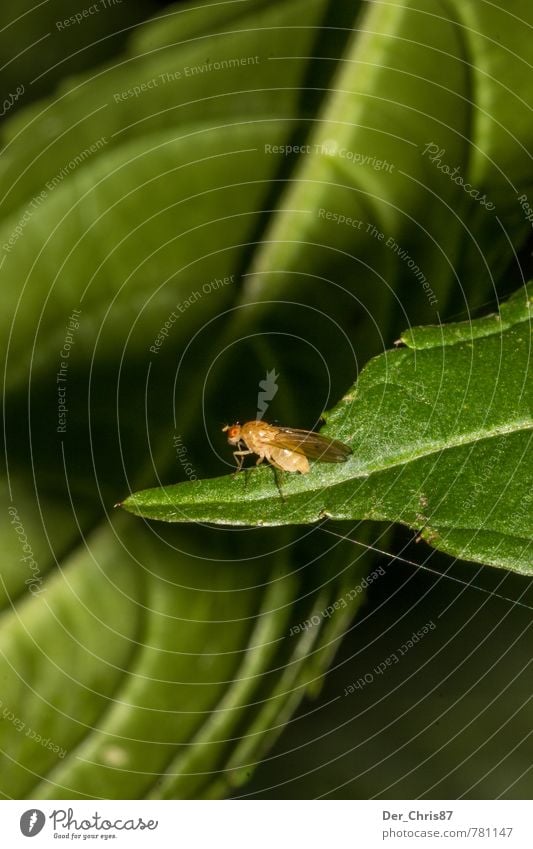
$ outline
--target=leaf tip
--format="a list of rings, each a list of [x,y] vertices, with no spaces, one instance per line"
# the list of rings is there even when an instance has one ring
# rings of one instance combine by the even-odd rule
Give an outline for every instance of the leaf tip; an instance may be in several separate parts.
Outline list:
[[[121,508],[129,512],[134,512],[132,504],[132,497],[131,495],[118,502],[113,505],[114,508]]]

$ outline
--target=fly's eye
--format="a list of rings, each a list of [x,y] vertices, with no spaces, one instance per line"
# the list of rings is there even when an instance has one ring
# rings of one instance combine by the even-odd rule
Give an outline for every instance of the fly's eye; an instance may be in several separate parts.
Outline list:
[[[228,435],[229,438],[236,438],[239,434],[240,428],[236,426],[233,426],[229,428]]]

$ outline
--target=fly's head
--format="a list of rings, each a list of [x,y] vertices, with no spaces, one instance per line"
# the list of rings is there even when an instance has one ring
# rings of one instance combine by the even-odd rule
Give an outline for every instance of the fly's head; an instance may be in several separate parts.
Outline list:
[[[222,430],[227,433],[227,440],[230,445],[238,445],[241,440],[241,425],[237,423],[232,425],[226,425]]]

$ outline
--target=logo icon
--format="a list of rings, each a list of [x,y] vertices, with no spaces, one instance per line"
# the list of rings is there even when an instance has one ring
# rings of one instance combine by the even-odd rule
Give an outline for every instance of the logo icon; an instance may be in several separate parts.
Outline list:
[[[46,821],[45,815],[40,809],[30,809],[23,813],[20,819],[20,828],[23,835],[27,837],[33,837],[40,833]]]
[[[268,402],[272,401],[278,390],[278,386],[276,382],[279,376],[273,368],[271,371],[266,371],[266,376],[264,380],[259,381],[259,388],[263,391],[258,391],[256,420],[261,420],[263,416],[266,412],[268,407]]]

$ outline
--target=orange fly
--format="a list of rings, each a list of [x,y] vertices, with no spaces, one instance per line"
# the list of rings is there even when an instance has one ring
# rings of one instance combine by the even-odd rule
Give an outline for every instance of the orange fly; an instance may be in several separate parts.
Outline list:
[[[242,424],[226,425],[222,430],[227,433],[228,443],[238,448],[233,453],[237,463],[237,472],[242,468],[245,455],[258,454],[257,466],[266,459],[276,468],[290,472],[308,473],[310,468],[308,458],[322,462],[334,463],[346,461],[352,452],[351,448],[340,441],[323,436],[311,431],[275,426],[260,420],[256,420]]]

